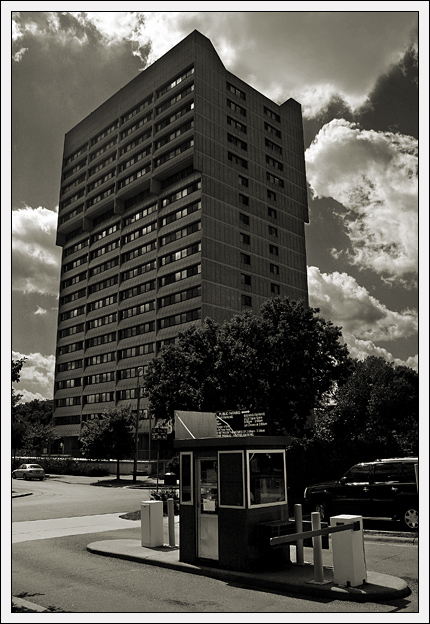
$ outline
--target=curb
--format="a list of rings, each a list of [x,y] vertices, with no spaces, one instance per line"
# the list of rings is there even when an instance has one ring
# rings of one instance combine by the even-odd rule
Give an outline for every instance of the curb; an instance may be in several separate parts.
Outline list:
[[[389,600],[396,600],[410,595],[411,591],[405,581],[399,578],[369,571],[367,573],[368,580],[363,587],[343,587],[328,581],[321,585],[313,583],[312,576],[303,575],[305,568],[301,566],[294,571],[297,575],[296,579],[280,578],[270,575],[266,577],[255,574],[189,564],[174,560],[169,555],[169,551],[178,550],[169,547],[149,548],[143,553],[136,554],[140,551],[140,540],[114,540],[110,541],[94,542],[87,545],[87,550],[93,554],[131,561],[193,574],[256,588],[288,594],[296,594],[328,599],[359,602],[385,602]],[[333,569],[329,566],[324,566],[327,573]],[[313,567],[309,564],[308,568],[312,571]]]
[[[28,601],[24,599],[16,597],[12,597],[12,606],[24,612],[31,612],[42,613],[53,612],[49,608],[43,607],[34,603]]]

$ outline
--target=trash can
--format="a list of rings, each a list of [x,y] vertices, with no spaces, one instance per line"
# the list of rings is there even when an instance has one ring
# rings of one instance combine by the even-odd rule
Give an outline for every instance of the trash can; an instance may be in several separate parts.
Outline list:
[[[360,531],[351,530],[332,534],[333,568],[333,579],[336,584],[347,587],[357,587],[364,584],[367,580],[367,576],[365,559],[363,533],[363,521],[361,516],[347,515],[338,515],[330,518],[330,525],[333,527],[353,523],[359,520],[360,524]]]
[[[164,541],[163,520],[163,501],[141,501],[141,547],[154,547],[163,546]]]
[[[164,484],[167,486],[173,486],[177,485],[177,476],[175,473],[171,472],[164,474]]]

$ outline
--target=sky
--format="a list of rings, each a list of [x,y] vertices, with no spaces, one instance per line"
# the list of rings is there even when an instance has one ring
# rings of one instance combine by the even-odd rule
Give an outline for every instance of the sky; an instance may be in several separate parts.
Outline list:
[[[302,104],[310,220],[306,228],[309,297],[311,307],[319,308],[322,317],[340,327],[352,357],[363,359],[374,354],[396,364],[418,369],[418,293],[423,294],[419,254],[418,131],[425,136],[419,114],[418,78],[428,57],[427,34],[421,35],[428,22],[428,2],[409,2],[407,12],[386,12],[387,2],[348,2],[349,11],[337,11],[338,2],[324,3],[325,11],[297,10],[317,3],[294,3],[295,11],[278,11],[290,4],[285,2],[264,3],[268,11],[193,11],[197,2],[127,3],[128,9],[150,6],[154,11],[97,11],[101,3],[85,2],[86,12],[74,10],[83,4],[42,2],[48,11],[28,11],[35,3],[2,2],[2,58],[12,53],[10,68],[10,114],[2,114],[2,136],[10,138],[10,150],[3,138],[2,179],[2,199],[11,201],[11,221],[2,210],[2,223],[11,234],[10,274],[11,278],[10,335],[12,359],[27,357],[17,389],[25,401],[53,398],[55,353],[61,250],[55,243],[64,134],[196,28],[210,39],[227,69],[279,104],[292,97]],[[427,228],[428,210],[420,210],[420,230]],[[241,9],[245,2],[230,2],[224,6]],[[205,2],[206,9],[220,7],[220,3]],[[420,33],[420,68],[418,72],[418,37]],[[13,40],[9,48],[4,46],[10,32]],[[184,11],[165,10],[179,5]]]

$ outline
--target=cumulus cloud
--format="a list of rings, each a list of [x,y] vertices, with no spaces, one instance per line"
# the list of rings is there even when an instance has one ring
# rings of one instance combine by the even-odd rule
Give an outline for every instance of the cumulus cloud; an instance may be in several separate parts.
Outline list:
[[[328,107],[333,98],[341,98],[352,111],[363,105],[381,75],[387,72],[392,65],[400,62],[407,50],[417,44],[417,15],[412,12],[319,12],[297,11],[234,12],[234,20],[230,12],[212,11],[173,11],[169,12],[113,11],[83,12],[31,12],[15,13],[13,17],[13,50],[15,62],[23,58],[29,37],[43,37],[46,46],[51,39],[69,47],[97,43],[107,48],[125,42],[129,43],[130,53],[140,58],[143,70],[147,63],[151,64],[196,28],[211,40],[227,69],[238,75],[271,98],[281,103],[292,96],[302,103],[305,116],[312,117]]]
[[[52,394],[52,391],[54,382],[55,364],[55,355],[50,355],[46,356],[39,353],[24,354],[16,351],[12,351],[12,359],[15,360],[23,358],[27,358],[20,372],[20,382],[17,389],[18,393],[22,393],[21,384],[25,384],[27,387],[32,384],[36,385],[40,388],[48,388]]]
[[[418,331],[418,311],[408,309],[401,312],[390,310],[374,297],[351,276],[345,273],[335,272],[331,274],[323,273],[316,267],[308,267],[308,281],[310,306],[319,308],[322,317],[341,327],[343,338],[347,344],[352,357],[362,359],[370,355],[375,355],[395,363],[417,368],[417,356],[408,358],[406,362],[394,357],[384,348],[375,343],[408,338],[416,336]]]
[[[43,315],[47,313],[47,310],[38,306],[35,312],[33,313],[36,315]]]
[[[351,250],[333,250],[334,255],[343,254],[349,262],[363,269],[371,269],[388,281],[400,280],[406,286],[415,286],[418,266],[418,167],[417,140],[412,137],[397,134],[362,129],[356,124],[341,119],[331,121],[322,128],[306,152],[307,177],[314,198],[331,197],[344,206],[345,212],[339,214],[351,244]]]
[[[12,288],[26,293],[37,293],[51,295],[56,297],[58,293],[59,270],[61,255],[61,249],[55,245],[57,218],[57,213],[42,207],[35,208],[27,207],[12,211]]]
[[[21,396],[19,402],[20,403],[25,403],[30,402],[34,400],[38,400],[43,401],[47,399],[48,398],[44,396],[38,392],[32,392],[25,389],[17,389],[17,393]]]

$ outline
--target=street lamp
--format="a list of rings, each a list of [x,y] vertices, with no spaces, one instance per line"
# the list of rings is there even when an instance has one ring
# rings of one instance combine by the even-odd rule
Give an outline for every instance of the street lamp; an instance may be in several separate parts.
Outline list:
[[[137,373],[138,371],[137,378],[137,408],[135,428],[135,440],[134,455],[133,474],[133,478],[132,480],[134,484],[137,479],[137,467],[138,445],[138,433],[139,423],[140,409],[141,387],[140,381],[141,379],[141,373],[143,373],[143,367],[139,367]]]

